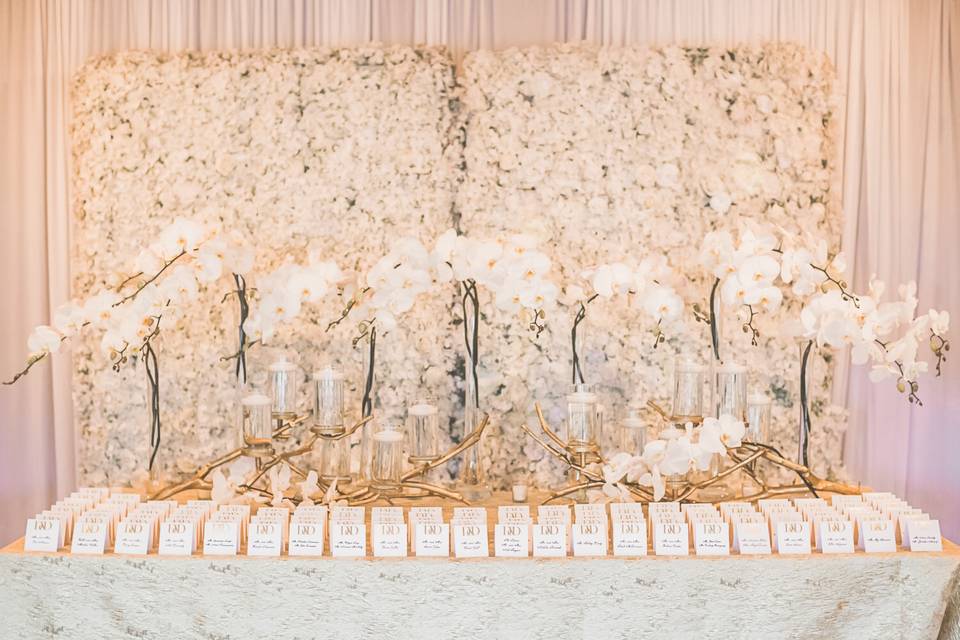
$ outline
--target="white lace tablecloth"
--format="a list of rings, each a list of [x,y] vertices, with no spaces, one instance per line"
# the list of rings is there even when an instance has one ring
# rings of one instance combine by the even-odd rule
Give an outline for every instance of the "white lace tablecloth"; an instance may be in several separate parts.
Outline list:
[[[960,638],[960,548],[948,542],[940,554],[899,552],[895,554],[791,557],[536,559],[416,559],[252,558],[79,556],[24,553],[18,541],[0,552],[0,638],[113,639],[117,638],[233,640],[257,638],[418,638],[712,638]]]

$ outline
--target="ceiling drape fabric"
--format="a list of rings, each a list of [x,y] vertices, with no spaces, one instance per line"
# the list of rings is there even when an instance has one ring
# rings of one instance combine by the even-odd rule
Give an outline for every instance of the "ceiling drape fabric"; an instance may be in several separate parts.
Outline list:
[[[585,40],[606,45],[681,44],[792,41],[827,52],[837,67],[840,170],[836,175],[846,214],[843,243],[853,269],[853,285],[863,291],[873,273],[891,284],[917,280],[921,307],[946,308],[960,321],[960,252],[952,244],[960,239],[960,0],[568,0],[11,0],[0,4],[0,215],[5,233],[0,236],[0,297],[4,302],[0,372],[16,372],[26,357],[25,339],[33,325],[49,321],[50,311],[69,298],[70,204],[70,77],[91,56],[126,49],[186,50],[355,45],[370,42],[446,45],[458,60],[469,50]],[[922,380],[923,408],[911,408],[889,385],[871,386],[864,371],[840,359],[835,399],[853,410],[844,454],[851,475],[874,487],[892,490],[939,516],[948,535],[960,536],[960,468],[950,456],[960,449],[960,368],[948,366],[942,378]],[[60,354],[15,387],[0,389],[0,543],[22,534],[22,521],[75,485],[69,358]]]

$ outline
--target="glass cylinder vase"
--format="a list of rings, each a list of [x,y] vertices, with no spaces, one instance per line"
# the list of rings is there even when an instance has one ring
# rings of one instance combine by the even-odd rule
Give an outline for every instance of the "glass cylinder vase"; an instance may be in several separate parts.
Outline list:
[[[642,454],[647,442],[648,427],[639,410],[635,408],[631,408],[621,423],[621,436],[620,449],[632,455],[637,456],[643,455]]]
[[[706,368],[693,360],[678,358],[675,367],[672,415],[675,421],[682,424],[690,421],[697,422],[699,418],[704,417],[703,404],[703,394],[706,372]]]
[[[768,444],[772,410],[771,400],[767,395],[759,393],[751,393],[747,399],[746,440],[760,444]]]
[[[484,439],[482,434],[480,440],[473,446],[467,449],[463,455],[458,486],[459,491],[468,501],[478,501],[490,497],[491,491],[487,485],[483,459],[483,451]],[[477,382],[473,374],[473,358],[468,354],[466,361],[464,421],[464,437],[468,436],[476,430],[482,418],[482,413],[479,407]]]
[[[313,432],[324,435],[338,435],[344,433],[345,429],[344,420],[344,390],[345,382],[343,374],[329,366],[313,373]]]
[[[401,482],[403,453],[402,449],[403,435],[400,431],[390,430],[383,430],[372,435],[371,439],[373,447],[372,458],[372,476],[371,485],[374,489],[389,493],[397,491]]]
[[[273,430],[271,398],[263,394],[255,393],[244,396],[241,400],[240,425],[244,454],[256,457],[262,457],[273,453],[272,440]]]
[[[729,415],[740,421],[744,421],[746,416],[747,370],[745,366],[732,362],[728,362],[715,366],[711,394],[712,398],[711,409],[711,415],[718,418],[722,415]]]
[[[438,410],[435,405],[427,403],[417,403],[408,408],[408,420],[410,440],[410,450],[409,459],[411,463],[421,463],[434,461],[440,457],[439,444],[439,429]]]
[[[296,408],[298,381],[298,370],[297,365],[282,358],[269,365],[268,369],[270,394],[272,402],[272,412],[274,420],[289,420],[296,417]]]
[[[368,333],[365,339],[358,343],[362,348],[361,405],[362,417],[372,416],[375,402],[376,389],[374,364],[376,355],[372,351],[371,346],[376,344],[373,334]],[[369,419],[359,430],[354,437],[359,440],[359,455],[358,480],[362,483],[369,483],[372,478],[371,471],[374,427],[374,421]]]

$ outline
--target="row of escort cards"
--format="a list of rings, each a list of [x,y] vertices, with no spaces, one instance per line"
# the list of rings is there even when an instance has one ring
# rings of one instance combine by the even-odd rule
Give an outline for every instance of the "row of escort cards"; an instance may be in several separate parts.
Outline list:
[[[444,522],[442,507],[372,507],[368,521],[366,507],[299,505],[292,512],[286,507],[259,507],[254,514],[248,504],[217,504],[208,500],[143,502],[140,495],[97,488],[80,489],[27,522],[24,548],[28,551],[57,552],[68,548],[72,554],[135,554],[231,556],[235,555],[264,556],[407,557],[488,557],[492,552],[486,507],[455,507],[450,522]],[[891,494],[876,492],[853,496],[834,495],[829,502],[822,498],[764,499],[756,503],[682,504],[674,502],[638,503],[584,504],[539,506],[535,523],[529,505],[505,505],[497,508],[498,522],[493,526],[492,554],[499,557],[555,557],[644,556],[650,552],[663,556],[699,555],[703,556],[789,554],[918,551],[942,551],[939,522]]]

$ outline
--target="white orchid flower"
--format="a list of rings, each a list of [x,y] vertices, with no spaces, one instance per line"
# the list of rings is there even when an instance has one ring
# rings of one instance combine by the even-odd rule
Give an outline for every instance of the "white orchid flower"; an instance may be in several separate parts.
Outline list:
[[[683,302],[679,295],[671,288],[654,282],[646,290],[643,303],[644,310],[655,321],[674,320],[681,315],[683,308]]]
[[[63,337],[60,333],[48,326],[41,325],[36,327],[30,335],[27,342],[28,350],[32,356],[36,356],[48,353],[54,353],[59,350]]]

